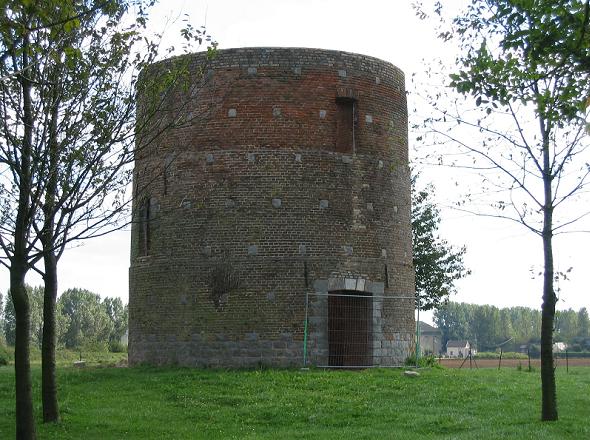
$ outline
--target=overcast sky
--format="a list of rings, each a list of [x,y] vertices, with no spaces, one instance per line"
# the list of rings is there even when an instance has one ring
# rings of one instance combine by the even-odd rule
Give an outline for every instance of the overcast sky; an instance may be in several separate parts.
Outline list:
[[[187,13],[195,26],[206,25],[209,33],[218,41],[220,48],[267,46],[308,47],[348,51],[374,56],[392,63],[405,71],[407,82],[414,72],[423,72],[425,64],[437,56],[452,62],[453,50],[434,38],[430,25],[417,19],[411,6],[412,0],[365,0],[361,2],[342,0],[163,0],[155,11],[154,30],[166,27],[167,43],[173,42],[174,24],[165,25]],[[476,217],[446,208],[460,195],[461,189],[451,185],[448,173],[433,167],[423,170],[422,183],[433,182],[437,188],[443,216],[441,235],[454,245],[467,245],[466,265],[472,270],[472,275],[458,283],[458,292],[452,300],[501,306],[521,305],[539,308],[541,303],[541,278],[531,279],[531,268],[538,272],[542,267],[542,251],[540,239],[523,228],[501,220]],[[109,236],[92,240],[66,252],[59,265],[60,292],[72,286],[86,288],[104,296],[119,296],[128,300],[129,231],[122,231]],[[556,268],[562,271],[573,265],[570,281],[560,283],[561,290],[559,308],[590,307],[588,296],[590,281],[587,253],[590,246],[590,233],[558,237],[555,243]],[[3,268],[0,272],[0,289],[6,293],[9,283],[8,272]],[[29,284],[39,284],[41,279],[32,275],[28,279]],[[411,148],[419,148],[410,132]]]

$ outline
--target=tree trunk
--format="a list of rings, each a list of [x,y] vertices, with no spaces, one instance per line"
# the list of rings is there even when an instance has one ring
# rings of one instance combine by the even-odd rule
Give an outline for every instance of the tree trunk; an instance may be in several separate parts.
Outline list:
[[[553,178],[550,159],[549,144],[550,127],[542,117],[540,123],[543,140],[543,183],[544,187],[543,226],[542,232],[544,264],[543,291],[541,330],[541,371],[542,393],[542,421],[553,421],[558,420],[555,375],[553,355],[553,334],[556,300],[554,289],[554,270],[552,244],[553,232],[552,222],[553,210],[552,182]]]
[[[46,423],[59,421],[59,409],[57,395],[56,370],[56,364],[55,357],[57,336],[56,331],[56,311],[57,289],[58,285],[57,278],[57,260],[54,252],[50,251],[44,255],[44,297],[43,320],[42,359],[42,389],[43,421]]]
[[[57,272],[57,264],[58,258],[54,249],[55,241],[54,233],[56,212],[55,201],[57,192],[59,149],[57,139],[57,128],[59,116],[60,94],[60,88],[53,86],[52,90],[52,108],[49,131],[48,154],[49,161],[48,174],[48,181],[43,209],[45,220],[41,238],[43,248],[44,270],[44,303],[43,314],[44,318],[42,348],[42,387],[43,421],[47,423],[59,421],[59,410],[57,394],[55,355],[57,338],[56,331],[56,305],[58,285]],[[60,70],[58,66],[53,74],[57,84]]]
[[[36,438],[32,400],[32,390],[30,364],[29,358],[30,352],[30,305],[25,283],[26,267],[13,259],[10,270],[10,290],[15,312],[16,329],[15,334],[15,373],[16,395],[16,440],[31,440]]]
[[[30,305],[25,283],[25,277],[28,270],[28,234],[30,230],[30,222],[34,215],[34,204],[31,200],[31,162],[33,154],[33,100],[31,94],[31,81],[21,72],[18,76],[22,89],[23,111],[22,121],[24,129],[23,134],[19,176],[19,197],[14,234],[14,252],[10,262],[10,287],[15,313],[16,328],[15,337],[15,375],[16,397],[16,440],[32,440],[36,438],[32,400],[30,361]],[[29,46],[28,35],[23,40],[22,66],[29,66]]]
[[[542,421],[554,421],[558,419],[557,407],[556,388],[553,353],[553,333],[556,302],[556,297],[553,287],[554,274],[552,246],[552,232],[549,230],[547,234],[544,230],[543,237],[544,263],[544,272],[543,295],[541,330],[541,370],[542,392]],[[546,212],[545,217],[548,216]]]

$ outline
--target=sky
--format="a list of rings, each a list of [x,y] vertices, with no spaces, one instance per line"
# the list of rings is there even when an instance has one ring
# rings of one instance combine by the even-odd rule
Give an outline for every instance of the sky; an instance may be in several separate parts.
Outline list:
[[[204,25],[221,48],[266,46],[285,47],[307,47],[347,51],[373,56],[393,63],[404,71],[408,88],[412,73],[421,74],[432,60],[439,57],[451,65],[454,59],[453,49],[435,38],[431,23],[420,21],[411,6],[413,0],[365,0],[361,2],[343,0],[162,0],[152,14],[152,29],[165,32],[163,46],[180,43],[176,37],[179,25],[186,13],[195,27]],[[467,245],[465,262],[473,274],[457,283],[457,292],[451,300],[482,304],[492,304],[500,307],[521,306],[541,308],[541,278],[531,278],[531,270],[538,273],[542,267],[541,239],[520,226],[506,221],[475,216],[449,208],[465,188],[457,188],[450,178],[449,171],[430,167],[422,167],[421,179],[424,184],[431,182],[435,185],[442,218],[440,235],[455,246]],[[127,302],[130,233],[126,230],[79,244],[67,250],[59,264],[60,292],[70,287],[83,287],[104,296],[118,296]],[[590,307],[589,291],[590,281],[586,252],[590,247],[590,234],[573,234],[557,237],[554,246],[557,271],[573,267],[569,281],[561,281],[558,309]],[[0,269],[0,292],[8,291],[9,279],[7,269]],[[416,156],[421,146],[410,132],[410,154]],[[41,284],[39,277],[32,273],[28,279],[29,284]],[[413,95],[409,94],[409,107],[413,105]]]

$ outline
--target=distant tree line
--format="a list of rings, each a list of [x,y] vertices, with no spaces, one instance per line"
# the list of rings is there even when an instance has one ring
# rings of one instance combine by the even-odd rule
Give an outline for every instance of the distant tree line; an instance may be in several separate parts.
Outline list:
[[[113,351],[123,350],[121,339],[127,330],[128,310],[120,298],[113,298],[107,297],[103,299],[97,294],[84,289],[74,288],[65,291],[59,298],[57,302],[57,333],[58,345],[70,349],[109,349]],[[43,327],[43,305],[44,291],[43,287],[27,287],[31,305],[31,344],[40,348],[42,343]],[[9,345],[14,346],[16,325],[14,307],[10,295],[0,295],[0,337]]]
[[[539,344],[541,334],[541,311],[525,307],[500,308],[489,305],[480,305],[464,303],[450,302],[435,310],[434,319],[435,324],[443,333],[443,347],[450,340],[467,340],[480,351],[493,351],[506,341],[511,340],[503,347],[505,351],[517,351],[520,345]],[[566,342],[573,351],[588,350],[590,321],[587,309],[583,307],[578,311],[571,309],[556,312],[554,342]]]

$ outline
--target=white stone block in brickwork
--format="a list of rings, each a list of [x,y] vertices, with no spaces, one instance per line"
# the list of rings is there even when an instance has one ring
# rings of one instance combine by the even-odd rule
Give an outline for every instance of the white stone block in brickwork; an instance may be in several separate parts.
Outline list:
[[[384,164],[382,160],[379,160],[378,163],[378,168],[381,169],[383,168]]]
[[[247,72],[249,73],[247,74],[253,75],[257,73],[257,68],[255,67],[248,67]]]
[[[373,119],[372,115],[367,114],[366,116],[365,114],[365,119],[366,123],[373,123]]]
[[[274,117],[277,117],[281,115],[281,108],[279,107],[274,107],[272,112]]]
[[[348,278],[346,279],[345,280],[345,290],[355,290],[356,288],[356,279],[352,278]]]
[[[302,155],[297,153],[298,154],[293,155],[295,156],[295,161],[298,162],[302,162]]]
[[[280,198],[273,198],[272,201],[272,206],[275,208],[280,208],[282,206],[282,202]]]
[[[326,117],[327,111],[325,110],[320,110],[319,113],[319,118],[321,119],[325,119]]]
[[[356,281],[356,290],[360,291],[364,291],[365,289],[365,282],[366,280],[362,278],[358,278]]]
[[[232,118],[237,116],[237,110],[234,108],[230,108],[228,111],[228,117]]]
[[[320,209],[327,209],[329,206],[329,201],[327,200],[320,200],[319,205]]]
[[[258,254],[258,250],[257,245],[249,245],[248,248],[248,255],[256,255]]]
[[[338,70],[338,75],[343,78],[347,77],[347,73],[346,70],[342,69],[340,70]]]

